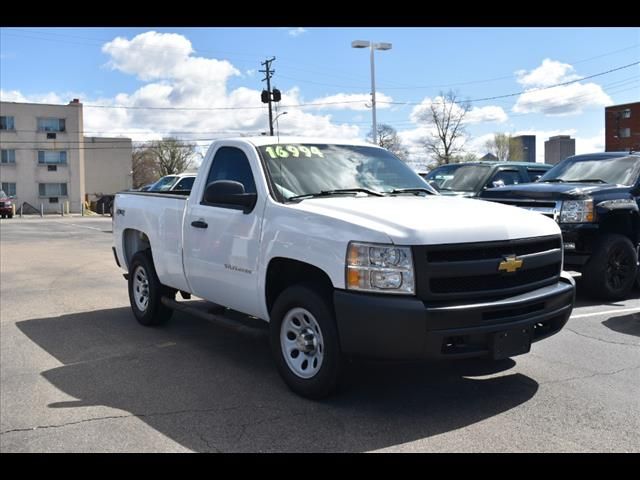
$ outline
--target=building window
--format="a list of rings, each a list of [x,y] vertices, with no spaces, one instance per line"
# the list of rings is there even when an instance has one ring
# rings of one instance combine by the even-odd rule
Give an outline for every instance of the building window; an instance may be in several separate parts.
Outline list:
[[[57,118],[37,118],[37,128],[39,132],[65,132],[65,119]]]
[[[622,118],[626,119],[631,118],[631,110],[629,109],[624,109],[622,113]]]
[[[44,197],[67,196],[67,183],[39,183],[39,196]]]
[[[627,128],[621,128],[619,131],[619,137],[622,138],[627,138],[631,136],[629,127],[625,127]]]
[[[14,117],[12,116],[0,116],[0,130],[15,130]]]
[[[16,196],[16,183],[4,182],[2,182],[1,185],[0,190],[4,191],[6,195],[10,196]]]
[[[67,152],[65,151],[45,150],[47,151],[38,151],[38,164],[67,164]]]
[[[3,164],[15,164],[15,150],[13,149],[2,149],[1,151],[0,162]]]

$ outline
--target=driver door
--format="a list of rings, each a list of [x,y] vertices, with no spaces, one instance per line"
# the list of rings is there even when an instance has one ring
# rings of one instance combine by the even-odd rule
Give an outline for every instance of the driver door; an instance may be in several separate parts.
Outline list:
[[[190,198],[190,204],[184,219],[184,260],[185,272],[193,294],[207,300],[254,316],[259,312],[258,275],[258,260],[262,212],[264,208],[265,200],[264,195],[259,195],[255,207],[248,214],[234,206],[209,205],[203,199],[206,186],[217,180],[232,180],[242,183],[247,193],[256,193],[256,184],[253,171],[247,155],[242,149],[223,145],[214,154],[205,183],[202,187],[196,189],[198,198]]]

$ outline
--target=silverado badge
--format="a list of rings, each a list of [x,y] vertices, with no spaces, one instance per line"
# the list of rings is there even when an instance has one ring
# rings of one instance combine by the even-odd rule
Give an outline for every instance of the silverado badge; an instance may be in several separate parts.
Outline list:
[[[505,271],[509,273],[512,273],[516,271],[521,268],[523,264],[523,260],[519,259],[515,255],[504,257],[504,260],[499,263],[498,270],[501,271]]]

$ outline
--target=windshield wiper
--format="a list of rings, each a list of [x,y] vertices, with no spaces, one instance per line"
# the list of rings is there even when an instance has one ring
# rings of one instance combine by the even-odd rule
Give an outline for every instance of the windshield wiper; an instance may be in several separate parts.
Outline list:
[[[542,183],[562,183],[567,182],[563,179],[559,178],[554,178],[556,179],[549,179],[541,181],[539,182]]]
[[[601,179],[596,178],[594,179],[586,179],[572,180],[568,180],[565,182],[572,183],[605,183],[603,184],[610,183],[606,181]]]
[[[303,199],[310,198],[329,196],[339,194],[348,194],[365,193],[371,195],[380,197],[384,196],[383,194],[375,191],[363,188],[348,188],[346,189],[340,189],[324,190],[320,192],[293,196],[288,198],[287,200]]]
[[[386,191],[383,193],[388,194],[413,193],[415,194],[419,193],[423,193],[434,194],[433,192],[425,188],[421,188],[419,187],[417,188],[408,188],[394,189],[390,191]]]

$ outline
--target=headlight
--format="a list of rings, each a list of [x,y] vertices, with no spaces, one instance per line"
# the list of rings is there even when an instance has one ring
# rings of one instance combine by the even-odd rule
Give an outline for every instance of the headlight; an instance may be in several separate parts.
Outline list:
[[[571,200],[563,201],[560,216],[560,223],[582,223],[593,222],[595,218],[594,212],[593,199],[586,200]]]
[[[390,245],[369,244],[356,242],[352,242],[348,245],[346,272],[346,283],[347,289],[382,293],[403,294],[414,294],[415,290],[412,255],[410,247],[401,247]]]

